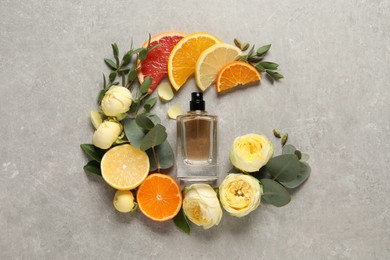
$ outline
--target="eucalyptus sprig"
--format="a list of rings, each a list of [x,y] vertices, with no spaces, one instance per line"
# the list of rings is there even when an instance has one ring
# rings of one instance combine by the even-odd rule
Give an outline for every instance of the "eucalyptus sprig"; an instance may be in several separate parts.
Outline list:
[[[284,78],[282,74],[277,71],[279,66],[276,62],[264,61],[264,58],[270,49],[272,44],[262,46],[255,51],[255,46],[254,44],[247,54],[243,55],[239,60],[247,62],[254,66],[258,71],[264,73],[272,80],[278,80]],[[243,51],[247,50],[249,46],[249,43],[244,43],[237,39],[234,40],[235,45]]]

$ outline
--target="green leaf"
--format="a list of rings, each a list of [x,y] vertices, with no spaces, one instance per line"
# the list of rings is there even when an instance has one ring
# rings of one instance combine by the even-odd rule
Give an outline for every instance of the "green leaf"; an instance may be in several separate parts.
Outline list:
[[[302,153],[298,150],[297,150],[293,153],[297,156],[298,160],[301,160],[302,156]]]
[[[282,150],[282,154],[294,154],[296,150],[296,149],[293,145],[289,144],[288,144],[284,146],[283,146]]]
[[[283,181],[283,182],[287,182],[291,181],[296,178],[299,173],[300,169],[300,166],[299,161],[296,155],[294,154],[284,154],[272,158],[269,161],[266,165],[266,170],[270,173],[273,178],[280,182]]]
[[[128,67],[124,66],[126,67],[122,67],[119,69],[119,73],[120,72],[128,73],[131,69],[131,67]]]
[[[110,59],[104,59],[104,61],[111,69],[116,70],[117,68],[117,66],[115,62]]]
[[[97,98],[98,104],[100,104],[104,96],[106,91],[104,90],[106,89],[101,89],[103,90],[100,90]]]
[[[131,118],[129,118],[124,121],[124,130],[127,138],[131,145],[139,149],[142,140],[145,135],[145,134],[142,128],[137,124],[135,119]]]
[[[146,101],[144,105],[144,109],[147,111],[150,111],[156,103],[157,101],[157,97],[153,97],[155,98],[152,98]]]
[[[148,53],[149,53],[156,48],[162,45],[160,44],[157,44],[153,45],[153,47],[149,48],[148,49]]]
[[[267,53],[271,47],[271,44],[267,44],[269,45],[265,45],[261,47],[258,49],[257,50],[257,55],[259,56],[263,55]]]
[[[163,143],[155,147],[154,150],[155,150],[159,168],[162,169],[167,169],[172,167],[174,163],[174,156],[173,151],[168,141],[166,139]],[[158,169],[157,168],[152,149],[148,149],[147,152],[149,158],[150,164],[150,171],[154,171]]]
[[[132,52],[133,56],[134,54],[138,54],[142,51],[147,49],[144,48],[139,48],[135,50]]]
[[[259,64],[257,64],[254,66],[258,71],[262,72],[266,72],[265,68]]]
[[[149,113],[143,113],[155,124],[153,125],[161,124],[161,119],[155,114],[148,112]]]
[[[105,151],[101,149],[96,147],[92,144],[81,144],[80,146],[86,154],[90,156],[93,159],[98,162],[100,162],[105,152]]]
[[[149,130],[153,128],[155,126],[153,122],[148,116],[143,113],[143,114],[138,115],[136,118],[136,122],[141,128]]]
[[[111,72],[109,75],[109,78],[110,82],[113,82],[115,79],[117,75],[118,74],[114,71],[115,72]]]
[[[311,171],[311,170],[310,166],[306,163],[304,162],[300,162],[300,171],[296,178],[293,180],[288,182],[284,182],[280,181],[281,184],[288,188],[294,189],[295,188],[299,187],[302,183],[306,181],[310,175]]]
[[[252,56],[248,58],[248,61],[251,63],[256,63],[260,62],[263,58],[263,56]]]
[[[134,81],[132,80],[136,79],[137,75],[137,72],[135,66],[132,66],[129,72],[128,79],[128,81]]]
[[[152,128],[145,136],[141,142],[140,147],[141,150],[145,151],[149,149],[150,148],[155,147],[158,145],[159,145],[165,141],[167,137],[167,135],[165,127],[160,124],[158,124]]]
[[[85,172],[95,174],[101,176],[100,163],[99,163],[95,161],[89,161],[83,168]]]
[[[277,69],[279,65],[275,63],[271,62],[263,61],[265,62],[261,62],[260,65],[264,67],[266,69],[273,70],[277,70]]]
[[[118,57],[119,53],[119,51],[118,47],[116,43],[113,43],[112,46],[114,57]]]
[[[148,50],[144,48],[139,54],[139,59],[141,62],[145,60],[147,56],[148,52]]]
[[[122,59],[123,63],[123,65],[126,65],[130,63],[131,61],[132,54],[130,50],[129,52],[128,52],[124,55]]]
[[[264,201],[277,207],[281,207],[287,204],[291,201],[291,197],[290,195],[284,187],[280,184],[270,179],[261,179],[260,182],[263,188],[263,193],[262,197]]]
[[[277,80],[284,78],[285,77],[281,74],[277,72],[268,70],[266,72],[272,79]]]
[[[173,221],[176,226],[177,227],[182,231],[187,234],[190,234],[190,227],[187,219],[183,211],[183,209],[180,209],[179,213],[173,218]]]
[[[106,79],[106,77],[104,73],[103,74],[103,89],[105,89],[107,84]]]
[[[147,76],[142,83],[140,87],[141,91],[142,94],[148,93],[147,92],[149,89],[152,83],[152,80],[150,76]]]

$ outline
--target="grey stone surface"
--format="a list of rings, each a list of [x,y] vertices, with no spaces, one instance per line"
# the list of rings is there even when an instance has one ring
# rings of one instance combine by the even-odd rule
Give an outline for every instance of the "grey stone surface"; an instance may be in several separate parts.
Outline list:
[[[390,90],[390,2],[357,0],[335,1],[304,0],[290,1],[122,1],[44,1],[40,0],[22,1],[1,0],[0,9],[0,73],[1,77],[0,118],[0,259],[262,259],[390,259],[389,167],[390,159]],[[101,73],[107,70],[101,59],[111,55],[110,43],[117,42],[121,48],[129,47],[132,36],[136,45],[140,45],[148,35],[170,30],[189,32],[209,31],[229,43],[235,37],[257,44],[273,43],[270,59],[279,62],[285,79],[274,85],[265,80],[259,85],[219,96],[211,88],[205,95],[209,111],[219,115],[221,176],[229,169],[228,152],[234,137],[252,132],[272,136],[272,128],[277,127],[290,134],[290,142],[311,155],[312,176],[306,184],[293,194],[291,203],[283,208],[261,205],[257,211],[242,219],[230,217],[225,213],[219,226],[206,231],[194,227],[190,237],[176,230],[173,223],[155,223],[138,214],[124,215],[115,211],[112,205],[114,191],[99,178],[84,173],[82,169],[87,160],[79,147],[80,143],[90,143],[93,130],[88,119],[89,110],[96,108],[95,98],[101,83]],[[190,91],[197,90],[192,79],[173,101],[186,106]],[[170,141],[174,144],[175,122],[165,119]],[[164,118],[169,105],[160,103],[154,111]],[[281,151],[276,139],[276,148],[276,155]]]

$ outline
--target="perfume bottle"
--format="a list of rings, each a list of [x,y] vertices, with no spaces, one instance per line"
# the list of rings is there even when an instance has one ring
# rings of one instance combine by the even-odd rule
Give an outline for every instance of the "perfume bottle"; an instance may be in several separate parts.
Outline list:
[[[176,166],[178,179],[185,182],[212,182],[217,180],[218,176],[217,149],[217,116],[209,115],[205,109],[205,102],[203,99],[203,95],[200,91],[191,93],[190,110],[186,115],[177,116],[177,144],[176,148],[177,154]]]

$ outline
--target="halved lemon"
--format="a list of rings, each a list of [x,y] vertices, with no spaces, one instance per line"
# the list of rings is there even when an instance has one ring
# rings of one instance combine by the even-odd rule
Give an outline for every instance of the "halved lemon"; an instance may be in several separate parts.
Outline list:
[[[218,38],[211,34],[202,32],[199,32],[188,35],[179,41],[175,46],[170,54],[168,62],[168,73],[169,79],[173,87],[177,90],[180,88],[195,71],[196,63],[198,59],[202,52],[211,46],[217,43],[222,43]]]
[[[105,181],[112,187],[119,190],[129,190],[133,189],[137,187],[145,180],[148,175],[150,167],[148,155],[145,152],[140,150],[135,147],[128,144],[117,146],[112,148],[104,154],[101,163],[101,169],[102,175]]]
[[[196,83],[200,90],[204,91],[212,84],[213,84],[220,69],[227,64],[238,59],[242,54],[241,50],[235,46],[228,44],[224,43],[220,43],[214,45],[203,51],[198,59],[196,64],[195,75]]]

